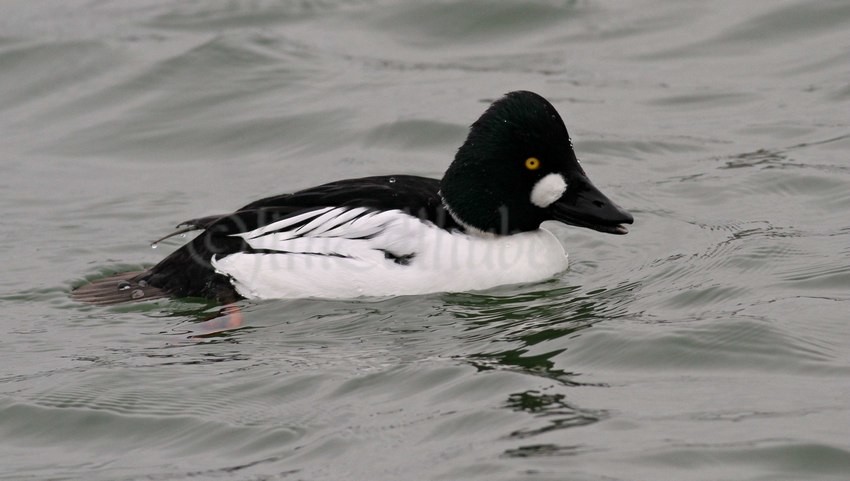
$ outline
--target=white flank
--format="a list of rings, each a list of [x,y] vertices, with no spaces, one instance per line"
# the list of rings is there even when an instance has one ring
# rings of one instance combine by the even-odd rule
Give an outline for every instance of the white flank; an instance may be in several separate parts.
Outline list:
[[[554,173],[550,173],[539,180],[534,186],[532,190],[530,199],[533,204],[542,208],[546,208],[559,199],[563,195],[567,188],[567,184],[564,178],[561,174]]]
[[[218,273],[229,276],[238,293],[249,298],[299,298],[303,297],[346,298],[370,296],[412,295],[439,292],[454,292],[490,288],[498,285],[539,281],[567,269],[567,256],[559,241],[545,229],[508,236],[483,237],[447,231],[397,210],[380,212],[356,208],[324,208],[279,221],[241,235],[252,248],[264,251],[260,253],[238,253],[211,260]],[[299,222],[308,222],[300,228],[275,232]]]

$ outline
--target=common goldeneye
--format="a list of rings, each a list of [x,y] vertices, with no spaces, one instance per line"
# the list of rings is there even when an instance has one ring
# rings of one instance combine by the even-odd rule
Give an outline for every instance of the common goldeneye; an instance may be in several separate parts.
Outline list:
[[[388,296],[485,289],[499,285],[544,280],[567,268],[567,256],[560,242],[540,224],[551,220],[613,234],[626,234],[633,217],[602,194],[590,181],[576,157],[567,129],[554,107],[539,94],[517,90],[494,102],[471,127],[468,136],[441,180],[408,175],[378,176],[343,180],[252,202],[231,214],[203,217],[182,223],[180,233],[198,229],[202,233],[148,270],[121,274],[84,285],[73,292],[76,299],[92,303],[107,304],[169,296],[210,298],[226,304],[242,298],[352,298],[362,296]]]

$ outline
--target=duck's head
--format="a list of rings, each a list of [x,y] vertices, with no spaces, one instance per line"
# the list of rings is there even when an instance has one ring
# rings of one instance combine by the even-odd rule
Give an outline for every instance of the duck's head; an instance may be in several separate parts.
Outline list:
[[[543,221],[551,220],[613,234],[627,234],[624,224],[632,224],[633,217],[610,200],[592,184],[576,157],[567,129],[555,108],[543,97],[529,91],[515,91],[494,102],[471,127],[467,138],[441,182],[441,195],[448,210],[459,223],[480,231],[502,234],[536,230]]]

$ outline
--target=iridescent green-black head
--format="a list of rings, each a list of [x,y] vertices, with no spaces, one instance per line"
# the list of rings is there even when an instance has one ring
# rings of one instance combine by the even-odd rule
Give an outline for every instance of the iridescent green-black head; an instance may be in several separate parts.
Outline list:
[[[441,194],[448,210],[460,223],[474,230],[502,234],[536,230],[543,221],[552,220],[614,234],[625,234],[628,230],[621,224],[632,224],[633,217],[613,203],[592,184],[577,159],[567,129],[555,108],[543,97],[529,91],[515,91],[494,102],[471,127],[467,138],[441,182]]]

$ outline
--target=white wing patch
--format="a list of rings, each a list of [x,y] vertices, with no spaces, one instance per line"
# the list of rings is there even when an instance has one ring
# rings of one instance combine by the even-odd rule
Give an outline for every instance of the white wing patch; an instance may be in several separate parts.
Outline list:
[[[295,298],[304,297],[347,298],[482,289],[508,283],[529,282],[547,278],[566,268],[566,255],[556,238],[544,230],[503,237],[481,237],[447,231],[399,210],[377,211],[364,208],[328,207],[305,212],[235,236],[242,237],[253,250],[211,259],[216,272],[228,276],[239,293],[247,298]]]
[[[411,251],[414,247],[408,240],[411,229],[421,228],[422,221],[398,211],[376,211],[363,208],[324,208],[278,221],[253,231],[235,235],[244,238],[250,247],[256,250],[355,258],[373,256],[372,251],[383,251],[393,247]],[[412,252],[401,252],[401,256]]]

